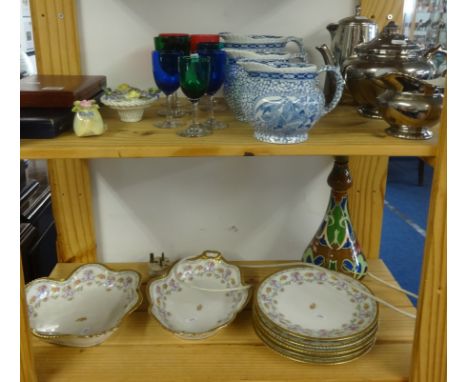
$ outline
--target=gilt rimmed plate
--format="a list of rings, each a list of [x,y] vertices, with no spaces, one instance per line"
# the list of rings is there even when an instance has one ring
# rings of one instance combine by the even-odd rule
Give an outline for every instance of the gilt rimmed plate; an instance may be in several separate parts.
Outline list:
[[[359,349],[363,347],[374,340],[378,329],[377,325],[373,326],[370,331],[363,336],[356,339],[351,342],[332,342],[328,341],[324,342],[302,340],[296,337],[296,338],[285,336],[274,331],[268,326],[264,322],[254,309],[253,312],[252,322],[256,329],[261,330],[265,337],[269,338],[273,342],[280,346],[289,347],[298,351],[303,351],[315,353],[325,356],[329,356],[337,353],[346,352],[351,352]]]
[[[270,336],[261,326],[254,322],[253,326],[255,331],[257,334],[267,346],[272,345],[277,349],[280,349],[291,352],[304,357],[312,357],[315,359],[321,359],[325,360],[330,359],[334,359],[338,357],[345,357],[349,356],[351,358],[362,350],[367,349],[370,345],[375,343],[375,335],[370,337],[358,345],[350,348],[326,350],[311,348],[298,347],[290,343],[281,342]],[[264,342],[265,338],[268,342]]]
[[[280,338],[286,342],[296,343],[300,345],[321,347],[322,348],[345,347],[356,343],[374,333],[375,333],[378,328],[378,320],[375,320],[375,322],[365,330],[354,336],[340,338],[338,339],[324,339],[308,338],[301,336],[295,335],[274,324],[259,312],[258,308],[253,303],[253,314],[255,319],[273,336]]]
[[[166,329],[182,339],[204,339],[214,334],[234,320],[238,312],[244,308],[250,298],[250,288],[242,282],[241,274],[238,267],[227,262],[218,251],[205,251],[202,255],[175,263],[167,274],[156,278],[148,283],[148,297],[151,304],[149,308],[150,312],[159,322]]]
[[[294,267],[277,272],[269,276],[259,285],[256,295],[256,305],[262,316],[289,334],[303,338],[324,341],[331,341],[356,337],[366,331],[376,322],[378,315],[378,306],[375,300],[370,297],[371,291],[360,282],[342,274],[325,270],[306,267]]]
[[[26,300],[28,308],[29,324],[34,335],[43,340],[60,345],[78,347],[87,347],[97,345],[103,342],[117,330],[122,320],[137,308],[142,303],[142,296],[140,291],[141,277],[139,273],[133,270],[126,270],[114,271],[101,264],[86,264],[79,267],[65,280],[57,280],[45,277],[36,279],[27,284],[25,288]]]
[[[361,349],[359,349],[354,352],[345,355],[329,356],[331,357],[316,356],[312,354],[303,354],[283,347],[276,344],[267,337],[254,325],[254,329],[258,336],[267,347],[286,358],[303,363],[334,365],[346,363],[354,360],[368,353],[373,347],[375,343],[375,340],[371,342]]]

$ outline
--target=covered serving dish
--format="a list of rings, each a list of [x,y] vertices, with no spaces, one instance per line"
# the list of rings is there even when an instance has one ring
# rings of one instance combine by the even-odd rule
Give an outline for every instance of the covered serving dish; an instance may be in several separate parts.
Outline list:
[[[174,264],[166,275],[157,277],[148,283],[147,292],[150,304],[149,311],[164,328],[182,339],[196,340],[207,338],[232,322],[236,316],[246,305],[250,296],[250,287],[242,282],[239,268],[227,262],[218,251],[206,251],[197,257],[184,259]]]
[[[25,288],[30,327],[34,335],[42,340],[56,344],[77,347],[88,347],[100,344],[112,335],[118,328],[123,319],[136,309],[142,303],[142,296],[140,291],[141,277],[138,272],[131,270],[114,271],[101,264],[85,264],[74,271],[69,278],[62,280],[57,280],[50,278],[39,278],[28,283]]]
[[[376,99],[382,93],[382,88],[376,86],[371,79],[392,72],[397,72],[406,74],[419,79],[432,79],[441,75],[442,65],[436,65],[438,55],[446,56],[446,52],[437,47],[428,50],[424,49],[397,32],[398,26],[391,20],[384,28],[378,37],[364,44],[360,44],[355,47],[356,57],[351,57],[343,63],[344,75],[347,87],[358,105],[358,110],[363,116],[374,118],[381,118]]]

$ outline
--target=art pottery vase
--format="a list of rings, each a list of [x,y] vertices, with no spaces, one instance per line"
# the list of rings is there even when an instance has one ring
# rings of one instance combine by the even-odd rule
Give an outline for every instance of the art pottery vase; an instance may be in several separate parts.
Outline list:
[[[352,180],[349,169],[347,157],[336,157],[333,169],[327,180],[328,183],[332,189],[328,205],[324,219],[320,225],[317,232],[305,250],[302,259],[303,262],[310,263],[346,274],[356,279],[360,279],[366,275],[367,271],[367,263],[366,258],[361,249],[355,234],[349,213],[348,206],[348,195],[347,191],[352,185]]]

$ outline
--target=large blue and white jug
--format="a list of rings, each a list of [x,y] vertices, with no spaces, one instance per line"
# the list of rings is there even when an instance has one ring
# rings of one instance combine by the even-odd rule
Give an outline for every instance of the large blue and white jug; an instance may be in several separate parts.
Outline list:
[[[267,64],[255,62],[238,62],[248,73],[245,90],[248,95],[241,105],[249,121],[253,125],[255,138],[264,142],[280,144],[293,144],[303,142],[308,139],[308,132],[320,118],[335,108],[341,98],[344,86],[344,81],[338,68],[334,66],[326,66],[318,67],[312,64],[274,63]],[[331,101],[327,104],[322,90],[319,85],[318,75],[323,72],[330,72],[336,77],[336,87]]]
[[[246,97],[245,90],[247,76],[247,72],[237,63],[240,61],[248,61],[268,63],[269,62],[286,62],[291,59],[291,55],[288,53],[281,53],[271,54],[246,50],[230,49],[225,49],[228,58],[225,73],[225,80],[223,86],[224,97],[227,104],[233,113],[236,119],[243,122],[247,122],[246,116],[241,108],[242,98]]]

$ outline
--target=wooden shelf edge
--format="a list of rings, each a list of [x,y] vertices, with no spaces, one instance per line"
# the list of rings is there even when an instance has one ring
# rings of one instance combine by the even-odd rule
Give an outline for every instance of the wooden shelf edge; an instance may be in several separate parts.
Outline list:
[[[152,124],[157,117],[157,105],[146,110],[144,119],[136,123],[127,123],[119,121],[111,110],[102,107],[103,116],[109,128],[103,136],[79,138],[69,131],[50,139],[21,139],[20,156],[25,159],[67,159],[174,157],[227,157],[250,156],[333,156],[338,155],[355,156],[415,156],[428,157],[435,156],[438,136],[436,127],[434,138],[429,141],[410,141],[387,136],[384,131],[387,125],[383,121],[368,119],[358,115],[353,107],[342,105],[320,120],[310,131],[308,141],[298,144],[281,145],[259,142],[254,138],[253,130],[248,124],[237,121],[229,110],[216,116],[230,125],[227,129],[216,130],[212,135],[200,138],[184,138],[177,135],[176,130],[155,128]]]

